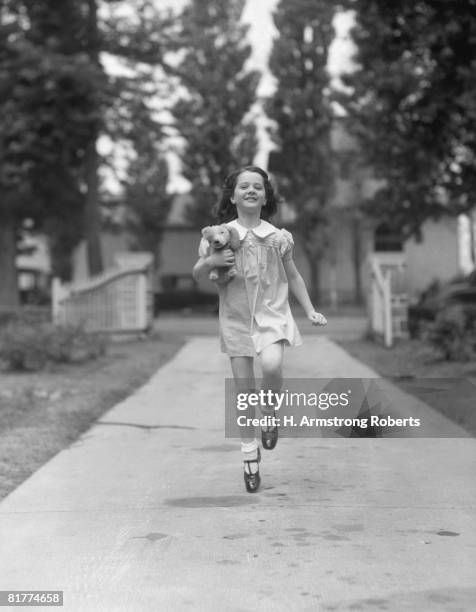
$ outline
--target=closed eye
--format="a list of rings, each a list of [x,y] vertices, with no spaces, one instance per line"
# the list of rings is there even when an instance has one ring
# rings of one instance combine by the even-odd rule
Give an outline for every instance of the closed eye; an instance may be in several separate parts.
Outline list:
[[[254,189],[258,190],[262,190],[264,188],[262,184],[257,183],[257,184],[252,185]],[[239,187],[241,189],[246,189],[250,187],[250,184],[240,184]]]

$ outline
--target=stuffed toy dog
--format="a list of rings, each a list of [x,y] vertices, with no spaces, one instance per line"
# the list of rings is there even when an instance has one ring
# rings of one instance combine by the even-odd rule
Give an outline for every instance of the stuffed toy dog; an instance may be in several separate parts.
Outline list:
[[[225,223],[221,225],[207,226],[202,231],[203,238],[209,242],[209,254],[222,250],[225,248],[230,248],[234,251],[239,247],[240,241],[237,229],[228,227]],[[220,285],[227,284],[237,273],[235,266],[228,267],[225,266],[210,270],[209,279]]]

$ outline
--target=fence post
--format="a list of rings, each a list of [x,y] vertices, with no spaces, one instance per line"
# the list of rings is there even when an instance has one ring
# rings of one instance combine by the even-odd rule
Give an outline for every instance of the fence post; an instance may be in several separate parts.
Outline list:
[[[394,339],[404,335],[405,325],[405,319],[402,314],[402,307],[405,307],[407,300],[406,294],[401,292],[393,294],[393,275],[404,267],[404,256],[400,253],[392,253],[375,253],[370,256],[371,284],[371,329],[383,338],[384,345],[389,348],[393,346]]]
[[[383,276],[383,284],[382,289],[384,320],[384,345],[389,348],[393,346],[393,328],[392,315],[391,292],[391,271],[387,270]]]
[[[58,277],[54,277],[52,281],[51,291],[52,301],[52,320],[54,324],[58,325],[64,322],[64,308],[62,305],[62,301],[68,294],[67,290]]]
[[[145,330],[148,326],[147,307],[147,282],[146,273],[144,272],[138,276],[137,283],[137,295],[136,293],[137,301],[137,323],[139,327]]]

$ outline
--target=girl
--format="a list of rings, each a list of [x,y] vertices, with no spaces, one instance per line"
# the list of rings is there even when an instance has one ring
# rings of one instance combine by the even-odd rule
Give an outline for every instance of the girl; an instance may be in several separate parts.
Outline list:
[[[288,286],[303,308],[312,325],[325,325],[327,321],[323,315],[317,312],[311,302],[304,282],[293,261],[293,238],[289,232],[277,228],[268,222],[277,209],[277,197],[265,171],[255,166],[248,166],[231,173],[225,180],[222,197],[215,210],[219,222],[237,229],[240,239],[240,246],[234,253],[230,248],[208,255],[208,243],[202,238],[199,249],[199,259],[192,272],[196,281],[206,277],[212,268],[236,265],[237,274],[227,285],[219,286],[219,316],[221,349],[229,355],[237,393],[255,391],[254,357],[259,355],[264,389],[279,391],[282,383],[283,346],[299,346],[302,341],[289,307]],[[253,427],[241,427],[240,431],[246,491],[257,492],[260,484],[259,465],[261,455]],[[261,409],[269,426],[261,427],[262,448],[270,450],[276,447],[279,429],[273,424],[274,407],[270,405]],[[254,408],[248,408],[245,417],[254,418]]]

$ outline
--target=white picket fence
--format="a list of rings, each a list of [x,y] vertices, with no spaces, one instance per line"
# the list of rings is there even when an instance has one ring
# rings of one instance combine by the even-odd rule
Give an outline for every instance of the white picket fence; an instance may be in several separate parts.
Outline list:
[[[393,253],[373,253],[370,258],[371,282],[370,309],[370,319],[372,334],[382,338],[385,346],[392,347],[395,338],[407,337],[408,333],[407,318],[408,296],[406,292],[402,291],[401,283],[396,282],[399,275],[401,276],[405,267],[404,254]]]
[[[52,287],[52,316],[55,323],[61,325],[82,325],[87,331],[116,332],[144,332],[151,327],[153,319],[153,299],[150,270],[150,262],[136,262],[129,263],[123,262],[115,268],[81,283],[69,284],[62,284],[60,280],[55,278]]]

